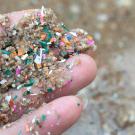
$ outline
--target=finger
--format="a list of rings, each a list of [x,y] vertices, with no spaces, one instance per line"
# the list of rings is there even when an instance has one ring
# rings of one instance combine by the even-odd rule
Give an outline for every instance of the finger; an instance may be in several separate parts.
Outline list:
[[[82,109],[82,100],[74,96],[66,96],[68,97],[63,97],[53,101],[46,105],[41,106],[39,109],[26,116],[22,117],[23,118],[13,123],[8,129],[4,129],[0,130],[0,134],[5,135],[9,135],[9,133],[13,135],[30,135],[31,132],[28,130],[32,129],[31,130],[33,129],[32,133],[37,133],[37,135],[59,135],[71,126],[72,126],[73,122],[74,124],[80,116]],[[71,110],[73,111],[68,111]],[[34,123],[35,122],[37,123]]]
[[[26,10],[18,11],[5,14],[9,17],[11,25],[16,24],[17,24],[22,17],[27,13],[30,13],[34,11],[34,10],[38,10],[36,9],[28,9],[30,10]]]
[[[60,89],[56,90],[52,93],[48,93],[46,99],[46,101],[50,101],[56,98],[67,95],[76,94],[77,92],[77,91],[86,86],[92,81],[93,81],[96,75],[96,70],[97,70],[95,62],[90,56],[83,54],[78,55],[80,56],[75,56],[71,59],[74,59],[76,61],[80,60],[80,64],[79,64],[73,68],[72,72],[70,72],[68,73],[72,75],[72,82],[68,83],[67,85]]]
[[[71,82],[59,89],[58,89],[51,93],[49,93],[44,97],[45,102],[49,102],[56,98],[63,96],[76,94],[80,89],[86,86],[95,78],[96,74],[96,65],[94,60],[89,56],[84,54],[80,54],[80,55],[72,57],[73,58],[69,59],[69,63],[71,61],[80,61],[80,64],[77,65],[73,67],[72,72],[69,72],[70,75],[71,73],[72,78],[72,82]],[[4,95],[11,95],[13,97],[17,95],[18,99],[18,100],[22,98],[22,96],[25,91],[25,90],[18,91],[16,90],[12,90],[7,93]],[[40,89],[38,88],[33,88],[32,91],[34,93],[40,92]]]

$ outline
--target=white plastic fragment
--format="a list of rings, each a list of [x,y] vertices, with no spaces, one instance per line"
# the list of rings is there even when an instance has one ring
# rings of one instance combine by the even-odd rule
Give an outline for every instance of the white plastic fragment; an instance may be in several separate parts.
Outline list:
[[[0,84],[4,84],[8,81],[4,79],[0,81]]]
[[[26,54],[22,56],[21,59],[24,60],[28,57],[28,54]]]

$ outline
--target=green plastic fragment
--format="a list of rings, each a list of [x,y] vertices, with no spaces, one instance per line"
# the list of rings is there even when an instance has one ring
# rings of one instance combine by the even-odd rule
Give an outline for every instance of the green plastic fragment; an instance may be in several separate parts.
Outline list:
[[[4,42],[6,47],[11,46],[12,46],[13,42],[12,44],[12,41],[6,41]]]
[[[33,55],[33,49],[31,48],[29,48],[28,54],[29,56]]]
[[[30,87],[34,84],[35,80],[31,78],[29,81],[29,83],[25,83],[24,86],[25,87]]]
[[[5,72],[6,77],[7,76],[11,76],[11,72],[12,74],[11,70],[7,69]]]
[[[39,44],[44,48],[46,48],[48,46],[46,41],[43,41],[39,40]]]
[[[32,59],[26,59],[25,62],[26,65],[32,64]]]
[[[47,48],[43,51],[46,53],[49,53],[49,48]]]
[[[16,94],[13,98],[13,100],[16,100],[18,97]]]
[[[67,55],[68,57],[68,53],[66,51],[62,51],[61,50],[60,55],[65,58],[67,57],[68,59]]]
[[[49,42],[52,37],[52,36],[49,26],[44,26],[43,31],[44,32],[47,34],[47,37],[45,41],[48,42]]]
[[[40,122],[37,118],[35,121],[36,126],[37,125],[41,124],[40,123]]]
[[[43,33],[44,31],[47,36],[46,39],[42,41],[43,40],[40,40],[38,41],[41,46],[45,49],[46,49],[46,53],[50,52],[49,51],[48,46],[49,46],[48,41],[49,43],[52,37],[52,34],[50,30],[49,26],[44,26],[43,31]]]
[[[0,50],[1,53],[4,54],[10,55],[12,53],[10,51],[2,50]]]
[[[47,35],[47,39],[44,41],[49,42],[52,37],[52,36],[51,32],[48,32]]]
[[[28,109],[28,111],[27,109],[25,113],[27,114],[35,110],[33,109]]]
[[[50,27],[46,25],[45,27],[44,25],[43,32],[48,33],[50,29],[48,28]]]
[[[41,117],[41,120],[44,121],[46,120],[46,115],[43,114]]]
[[[47,92],[51,93],[53,90],[52,88],[47,88]]]
[[[23,94],[23,96],[26,96],[32,93],[30,90],[26,90]]]
[[[48,44],[46,43],[50,42],[50,41],[52,37],[52,36],[51,32],[49,32],[48,31],[47,36],[46,40],[43,41],[41,40],[38,41],[39,43],[43,48],[47,48]]]
[[[17,90],[19,90],[25,86],[22,84],[21,84],[17,86]]]

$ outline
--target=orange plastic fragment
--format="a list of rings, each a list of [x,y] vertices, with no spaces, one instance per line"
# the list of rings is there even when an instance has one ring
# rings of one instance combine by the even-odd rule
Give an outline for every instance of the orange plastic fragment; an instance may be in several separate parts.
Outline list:
[[[62,38],[62,41],[67,45],[71,45],[71,44],[66,38]]]
[[[18,56],[22,56],[24,52],[23,51],[20,47],[18,50]]]
[[[17,56],[17,54],[15,50],[14,52],[12,52],[10,56],[13,58],[16,56]]]
[[[9,105],[12,109],[14,105],[14,101],[12,99],[9,101]]]
[[[45,35],[47,34],[42,34],[40,39],[43,40],[45,40],[47,36]]]
[[[38,69],[41,68],[41,64],[36,64],[36,65]]]

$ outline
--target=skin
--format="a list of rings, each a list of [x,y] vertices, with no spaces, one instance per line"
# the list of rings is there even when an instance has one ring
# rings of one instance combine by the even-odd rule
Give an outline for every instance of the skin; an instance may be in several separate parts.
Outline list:
[[[95,62],[90,56],[83,54],[78,55],[80,56],[75,56],[70,59],[79,60],[81,64],[74,66],[71,74],[72,74],[72,82],[64,87],[53,92],[54,93],[49,93],[46,97],[45,96],[47,104],[43,104],[40,108],[35,111],[34,111],[26,116],[26,115],[20,118],[22,119],[17,120],[16,122],[12,123],[10,127],[4,129],[0,129],[0,134],[3,135],[9,135],[9,133],[13,135],[18,135],[19,131],[21,131],[22,135],[30,135],[30,133],[26,131],[27,122],[31,122],[34,117],[35,116],[39,117],[43,114],[46,114],[47,118],[43,124],[42,124],[44,128],[39,128],[35,129],[39,132],[40,135],[59,135],[61,134],[70,127],[78,120],[83,109],[83,100],[80,98],[76,96],[72,96],[70,95],[75,95],[80,89],[86,86],[91,82],[92,82],[96,75],[96,70],[97,70]],[[27,11],[23,11],[10,13],[7,15],[10,17],[12,24],[16,23],[21,17],[25,12],[30,12],[31,10]]]

